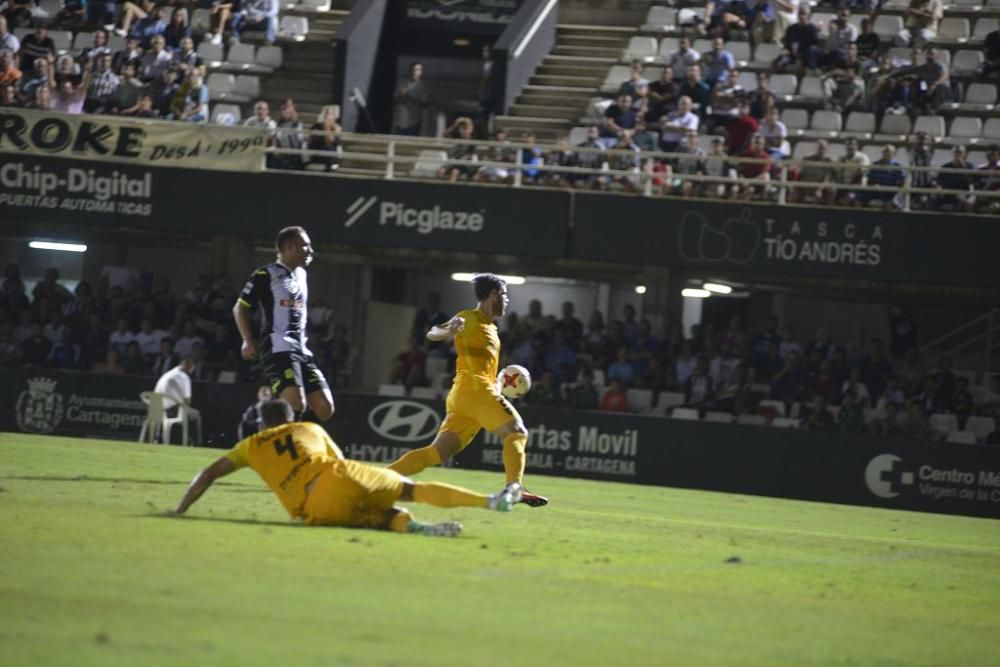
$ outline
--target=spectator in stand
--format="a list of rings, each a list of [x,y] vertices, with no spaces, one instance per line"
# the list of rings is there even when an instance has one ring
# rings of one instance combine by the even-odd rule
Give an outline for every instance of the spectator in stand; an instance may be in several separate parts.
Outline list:
[[[725,131],[727,142],[726,148],[729,155],[740,155],[748,149],[751,139],[759,129],[759,123],[751,114],[751,107],[748,102],[743,101],[739,103],[737,116],[731,119],[725,126]]]
[[[117,326],[115,330],[111,332],[108,338],[108,348],[114,350],[120,354],[124,354],[127,345],[134,340],[134,334],[129,330],[128,321],[124,318],[120,318],[117,322]]]
[[[674,373],[677,384],[681,387],[685,386],[689,377],[693,374],[698,362],[698,358],[694,355],[693,346],[690,341],[686,341],[681,344],[680,352],[677,356],[674,362]]]
[[[0,15],[0,51],[9,51],[13,56],[17,54],[20,48],[20,41],[18,37],[8,30],[8,23],[5,16]]]
[[[836,430],[841,432],[854,433],[863,433],[865,430],[865,419],[863,407],[857,403],[854,392],[846,392],[843,397],[840,409],[836,418]]]
[[[871,396],[881,396],[888,380],[892,375],[893,369],[892,363],[883,354],[883,344],[880,338],[872,338],[869,343],[868,354],[864,357],[859,366],[861,373],[861,379],[868,388]]]
[[[172,51],[181,49],[183,40],[191,38],[191,28],[189,24],[188,11],[185,7],[176,7],[173,11],[168,25],[162,36],[165,40],[166,47]]]
[[[122,356],[121,362],[126,374],[131,375],[141,375],[146,373],[146,364],[137,341],[133,340],[126,346],[125,352]]]
[[[534,132],[524,132],[521,136],[521,163],[526,166],[522,169],[522,181],[529,183],[534,183],[538,181],[542,173],[540,170],[532,167],[544,164],[543,152],[541,147],[536,145]],[[627,139],[631,144],[631,133],[629,133]],[[626,138],[623,132],[622,138]]]
[[[421,134],[423,114],[429,103],[429,95],[426,87],[422,79],[423,70],[422,63],[415,62],[410,64],[410,77],[408,81],[397,89],[394,98],[395,107],[394,116],[394,134],[417,136]]]
[[[730,69],[727,78],[719,81],[713,88],[710,96],[711,104],[711,114],[706,114],[705,119],[710,133],[714,132],[717,128],[725,126],[730,120],[738,115],[739,102],[747,100],[747,93],[739,83],[739,71],[735,69]]]
[[[32,291],[32,295],[33,301],[37,304],[44,300],[48,300],[53,305],[58,308],[65,302],[72,298],[72,294],[59,282],[60,278],[60,273],[58,269],[53,267],[46,270],[44,276],[43,280],[37,283]]]
[[[48,35],[48,29],[45,23],[41,21],[35,21],[34,31],[24,36],[20,43],[20,48],[18,52],[20,59],[19,69],[26,72],[32,69],[38,59],[43,59],[48,65],[54,61],[56,54],[55,42]]]
[[[540,381],[534,384],[531,389],[525,397],[525,400],[529,405],[543,407],[558,407],[562,402],[558,385],[551,371],[547,370],[543,372]]]
[[[864,184],[867,168],[870,163],[869,157],[858,149],[857,139],[850,137],[845,142],[845,154],[838,160],[838,164],[842,165],[837,171],[837,179],[840,184],[851,185]],[[858,191],[846,190],[841,195],[842,204],[850,205],[859,200]]]
[[[964,146],[956,145],[953,149],[953,159],[942,165],[942,170],[937,173],[936,183],[938,188],[944,190],[955,190],[968,193],[973,186],[974,176],[968,173],[958,173],[945,171],[951,169],[974,170],[975,166],[966,160],[966,151]],[[973,200],[971,195],[953,194],[941,194],[931,198],[932,208],[959,211],[968,210]]]
[[[707,356],[701,354],[697,359],[695,368],[683,384],[686,406],[696,408],[702,414],[713,405],[715,390],[714,382],[709,370],[709,360]]]
[[[1000,28],[999,28],[985,35],[983,48],[984,56],[984,62],[980,74],[981,78],[985,78],[1000,72]]]
[[[115,52],[112,57],[112,68],[116,73],[120,72],[122,67],[127,63],[137,64],[144,51],[143,47],[140,45],[140,41],[138,37],[130,35],[126,39],[125,47]]]
[[[137,69],[138,78],[145,84],[161,78],[163,71],[173,65],[173,52],[166,48],[167,44],[163,35],[156,35],[150,40],[151,48],[140,57]]]
[[[959,430],[964,430],[969,416],[973,414],[975,407],[975,400],[969,389],[969,380],[965,377],[956,377],[956,389],[951,401],[951,412],[956,415],[958,423]]]
[[[836,177],[836,172],[833,166],[833,162],[828,155],[828,141],[821,138],[817,143],[816,152],[803,158],[803,162],[799,168],[797,180],[804,183],[816,183],[821,185],[799,186],[790,191],[791,201],[805,203],[822,202],[832,206],[835,195],[832,185]]]
[[[691,99],[692,107],[699,115],[707,115],[711,94],[711,85],[702,79],[702,71],[699,64],[695,64],[688,67],[686,76],[679,88],[678,92],[681,97],[687,97]]]
[[[620,95],[615,103],[608,106],[604,113],[603,122],[600,128],[600,135],[603,140],[603,147],[612,147],[621,135],[623,130],[635,128],[637,116],[631,107],[631,97],[627,95]]]
[[[160,342],[159,352],[153,360],[151,366],[151,371],[153,375],[159,377],[180,363],[180,357],[174,351],[173,341],[169,336],[165,336]]]
[[[194,40],[188,36],[180,39],[179,46],[172,50],[172,58],[174,66],[178,68],[183,68],[184,76],[193,71],[204,66],[204,62],[195,49]],[[167,42],[169,46],[169,39]]]
[[[152,320],[148,318],[143,318],[140,325],[140,330],[133,335],[133,339],[138,343],[142,355],[149,360],[154,359],[161,349],[161,342],[169,336],[165,330],[155,328]]]
[[[268,385],[261,385],[257,391],[257,401],[246,409],[241,417],[237,437],[241,440],[262,430],[263,426],[263,422],[261,414],[261,406],[266,402],[273,398],[273,393]]]
[[[803,398],[808,378],[807,372],[803,369],[800,355],[793,352],[787,356],[781,369],[771,377],[771,397],[784,402],[788,406]]]
[[[731,30],[745,31],[748,27],[746,3],[736,0],[708,0],[705,10],[705,16],[709,18],[706,29],[709,34],[726,34]]]
[[[605,160],[603,152],[604,146],[600,138],[600,130],[595,124],[587,128],[587,139],[575,147],[582,150],[575,150],[575,167],[591,169],[599,169]],[[570,180],[574,187],[594,187],[597,182],[595,175],[580,172],[571,174]]]
[[[58,88],[60,84],[67,80],[74,84],[79,84],[82,79],[82,73],[80,68],[74,61],[72,56],[68,54],[63,54],[56,59],[51,81],[55,89]]]
[[[112,70],[112,57],[106,54],[98,57],[97,68],[91,78],[84,104],[84,111],[88,113],[101,113],[109,108],[109,100],[119,85],[119,78]]]
[[[277,39],[279,5],[278,0],[246,0],[240,4],[240,9],[233,14],[231,24],[231,31],[233,38],[239,41],[241,32],[249,30],[256,31],[264,31],[266,43],[271,46]]]
[[[935,39],[939,23],[943,17],[944,11],[941,0],[911,0],[909,8],[904,12],[905,26],[896,36],[895,41],[897,47],[905,47],[909,46],[922,47]]]
[[[842,383],[837,381],[832,372],[832,361],[825,359],[820,362],[818,370],[810,374],[805,387],[807,395],[812,396],[821,396],[827,403],[836,404],[840,402],[840,389]]]
[[[864,203],[869,204],[874,201],[881,202],[885,209],[902,208],[902,196],[899,190],[905,180],[905,173],[900,162],[895,159],[895,147],[888,144],[883,147],[881,158],[873,163],[867,174],[867,185],[888,188],[885,192],[868,191],[859,193],[858,199]]]
[[[679,83],[687,78],[687,68],[699,62],[700,58],[699,54],[691,48],[690,37],[683,36],[679,38],[678,49],[670,54],[666,60],[667,67],[669,66],[674,77],[675,82]]]
[[[282,104],[275,130],[272,135],[272,143],[278,149],[297,152],[274,154],[269,166],[273,168],[289,170],[300,170],[304,168],[303,156],[299,153],[306,145],[304,127],[299,118],[294,101],[290,98],[286,98]]]
[[[879,35],[872,30],[872,18],[866,17],[861,20],[860,27],[861,34],[857,38],[855,42],[858,50],[858,57],[868,67],[877,60],[880,50],[880,40]]]
[[[990,379],[989,387],[980,395],[976,402],[976,414],[996,418],[1000,417],[1000,375],[992,375]]]
[[[575,317],[575,309],[574,304],[570,301],[565,301],[562,305],[562,316],[557,325],[557,329],[561,334],[564,341],[568,349],[575,351],[579,350],[583,337],[583,325],[581,321]]]
[[[414,336],[410,336],[408,343],[408,349],[398,355],[394,361],[390,382],[394,384],[402,384],[408,389],[417,386],[426,386],[428,382],[426,367],[427,354],[420,344],[421,340]]]
[[[865,68],[864,63],[858,58],[858,48],[856,44],[849,44],[846,48],[845,56],[837,61],[830,72],[822,77],[822,85],[827,100],[826,107],[840,111],[862,101],[865,93],[865,84],[864,80]]]
[[[20,101],[17,96],[16,86],[0,85],[0,108],[6,107],[11,108],[16,108],[21,106]]]
[[[823,43],[823,51],[821,55],[821,64],[825,67],[836,67],[841,65],[845,62],[848,50],[858,37],[858,29],[850,21],[850,10],[846,7],[841,7],[837,15],[829,24],[826,38]]]
[[[741,162],[737,169],[740,176],[745,179],[750,179],[757,182],[741,185],[742,198],[748,200],[766,194],[767,184],[770,180],[771,158],[770,154],[766,149],[765,138],[758,134],[753,137],[750,147],[742,153],[741,157],[755,161],[751,162]]]
[[[338,109],[335,105],[325,105],[318,115],[317,122],[311,126],[308,146],[309,150],[329,152],[331,156],[310,156],[309,160],[310,164],[319,164],[327,171],[336,171],[340,164],[339,152],[341,147],[341,135],[342,129],[337,115]]]
[[[614,379],[620,381],[623,386],[627,386],[632,382],[634,375],[634,368],[629,359],[629,351],[627,347],[622,347],[618,349],[616,361],[610,364],[607,373],[607,377],[609,381]]]
[[[177,81],[177,71],[171,68],[164,70],[160,79],[155,81],[148,85],[146,89],[151,99],[151,106],[158,116],[166,118],[171,116],[171,105],[179,89],[180,85]]]
[[[203,81],[203,75],[199,70],[191,74],[188,78],[179,88],[171,107],[175,119],[192,123],[202,123],[207,121],[208,115],[209,92]]]
[[[122,67],[119,83],[115,90],[108,99],[108,107],[119,115],[131,116],[138,111],[138,102],[143,90],[142,84],[135,76],[135,65],[128,63]]]
[[[53,110],[54,104],[52,99],[51,90],[48,85],[41,85],[36,88],[33,100],[29,103],[25,103],[25,108],[37,110]]]
[[[788,147],[786,141],[787,134],[788,134],[786,125],[779,118],[779,112],[777,108],[772,108],[769,112],[764,121],[758,127],[756,135],[764,138],[765,143],[764,146],[767,153],[772,157],[778,160],[788,157]]]
[[[19,364],[21,360],[21,350],[19,345],[13,340],[13,329],[9,322],[0,327],[0,367],[11,367]]]
[[[805,430],[822,431],[830,431],[835,429],[835,421],[833,415],[826,407],[825,401],[821,397],[815,396],[808,407],[804,408],[804,414],[800,421],[800,428]]]
[[[798,7],[798,21],[787,28],[785,32],[783,41],[784,49],[777,61],[796,66],[800,76],[813,73],[818,69],[820,53],[819,44],[819,29],[811,21],[811,11],[807,3]]]
[[[455,144],[448,151],[449,162],[440,168],[438,172],[438,177],[447,179],[453,182],[467,179],[475,172],[475,168],[461,165],[462,162],[470,162],[476,157],[477,149],[473,141],[474,124],[470,118],[460,116],[445,132],[446,137],[459,139],[462,143]]]
[[[590,369],[586,368],[580,373],[580,382],[575,385],[569,392],[569,406],[575,409],[592,410],[598,409],[599,397],[599,393],[593,381],[593,373]]]
[[[607,412],[629,412],[629,406],[626,392],[624,391],[622,383],[619,379],[615,378],[610,380],[609,388],[601,397],[599,404],[600,410]]]
[[[677,160],[672,173],[678,177],[673,180],[672,185],[675,193],[685,197],[693,195],[698,185],[694,180],[683,177],[698,174],[702,174],[704,170],[704,160],[706,153],[699,145],[700,141],[698,131],[688,129],[685,142],[676,150],[682,155]]]
[[[164,6],[152,10],[145,16],[136,21],[128,35],[137,38],[142,49],[146,49],[150,48],[152,39],[157,36],[162,36],[166,31],[169,23],[170,9]]]
[[[269,104],[263,100],[258,100],[254,105],[252,116],[246,119],[243,123],[244,127],[259,128],[263,128],[271,132],[276,129],[277,123],[269,116]]]
[[[649,84],[648,91],[651,106],[648,116],[654,120],[658,120],[674,109],[678,97],[677,84],[674,80],[672,67],[667,66],[662,70],[660,78],[656,81]]]
[[[678,99],[678,107],[676,111],[669,114],[663,121],[660,128],[660,148],[665,152],[674,152],[686,136],[688,131],[698,131],[699,125],[699,117],[692,112],[692,101],[690,97],[683,96]]]
[[[31,335],[21,343],[21,358],[23,363],[28,366],[41,367],[45,365],[48,359],[52,344],[44,335],[42,326],[38,324],[33,324],[31,330]]]
[[[872,393],[867,385],[863,382],[861,369],[857,367],[849,369],[848,377],[841,386],[841,395],[846,395],[849,391],[853,393],[857,401],[861,406],[866,408],[871,405]]]
[[[737,172],[730,164],[724,149],[724,139],[718,136],[712,137],[710,153],[703,161],[704,175],[718,179],[725,178],[730,180],[735,178]],[[721,181],[703,182],[697,189],[698,196],[726,198],[730,187]]]
[[[609,166],[611,170],[624,173],[616,173],[610,177],[610,183],[620,186],[626,191],[634,193],[639,191],[640,186],[639,181],[640,149],[632,142],[632,130],[623,130],[608,157]]]
[[[798,21],[797,12],[800,0],[761,0],[754,6],[752,14],[752,35],[754,43],[780,43],[788,27]]]
[[[978,179],[976,186],[977,190],[987,192],[1000,192],[1000,145],[994,144],[987,147],[987,162],[977,168],[985,175]],[[976,197],[973,210],[983,213],[993,213],[1000,212],[1000,198],[994,197]]]
[[[735,69],[736,65],[734,57],[725,47],[725,42],[721,36],[713,39],[713,46],[712,50],[702,55],[701,62],[704,69],[704,82],[710,87],[728,79],[729,72]]]
[[[956,392],[957,381],[957,377],[952,370],[953,361],[950,356],[946,355],[939,358],[937,371],[931,375],[929,379],[933,380],[936,386],[935,395],[935,400],[941,411],[948,412],[951,408],[951,403]]]
[[[5,50],[0,50],[0,85],[14,87],[18,87],[23,73],[15,65],[13,52]]]
[[[756,76],[757,88],[749,93],[747,100],[750,107],[750,114],[758,121],[765,117],[776,103],[774,95],[769,86],[770,81],[769,74],[765,72],[758,72]]]
[[[619,97],[623,96],[627,96],[633,99],[636,98],[639,87],[644,85],[648,86],[649,81],[643,75],[643,65],[642,61],[636,59],[631,61],[630,68],[629,79],[622,83],[618,93]]]
[[[933,414],[926,411],[919,402],[911,401],[907,409],[907,415],[904,421],[903,430],[903,435],[908,437],[920,439],[931,439],[933,432],[929,424],[928,414]]]
[[[901,436],[904,432],[902,424],[906,418],[906,414],[900,412],[901,404],[889,403],[867,426],[867,431],[873,435],[884,436]]]
[[[28,102],[35,99],[38,88],[48,88],[49,84],[51,66],[48,60],[44,58],[38,58],[33,61],[32,69],[28,70],[24,70],[20,79],[20,96],[23,101]]]
[[[916,168],[930,168],[932,164],[933,154],[928,138],[927,132],[921,130],[914,135],[913,144],[910,149],[909,166]],[[910,170],[911,188],[932,188],[936,186],[935,174],[928,170]],[[930,195],[926,193],[916,193],[911,195],[911,207],[924,207],[930,199]]]
[[[183,335],[175,342],[174,349],[175,353],[183,359],[191,356],[192,347],[196,344],[204,346],[204,339],[199,335],[194,321],[189,319],[183,324]]]
[[[78,115],[82,113],[92,73],[91,64],[87,62],[82,81],[77,85],[72,79],[66,79],[61,82],[53,94],[52,109],[56,111],[73,115]]]

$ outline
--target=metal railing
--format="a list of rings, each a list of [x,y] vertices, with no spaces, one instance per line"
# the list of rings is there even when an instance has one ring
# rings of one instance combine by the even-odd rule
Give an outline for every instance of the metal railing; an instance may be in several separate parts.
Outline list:
[[[974,362],[977,358],[981,358],[981,370],[988,376],[991,371],[991,358],[994,352],[1000,349],[1000,311],[993,309],[963,324],[935,339],[924,344],[922,348],[930,367],[936,367],[943,357],[950,357],[956,362]]]
[[[963,205],[973,206],[981,199],[1000,202],[1000,163],[993,169],[964,169],[871,164],[864,166],[832,160],[828,162],[791,158],[758,159],[739,156],[685,153],[563,145],[445,139],[425,137],[344,133],[339,136],[343,146],[337,151],[269,147],[268,154],[300,157],[305,164],[314,158],[375,165],[361,173],[372,177],[393,178],[442,178],[441,172],[454,167],[463,170],[490,168],[508,171],[505,182],[515,188],[552,186],[554,182],[533,183],[525,176],[530,172],[589,182],[590,187],[599,187],[619,183],[628,191],[645,196],[663,195],[687,181],[697,185],[714,185],[731,197],[755,190],[782,205],[794,202],[800,192],[823,192],[833,196],[844,193],[875,193],[894,201],[899,210],[912,211],[915,197],[953,197],[957,203],[955,212],[962,213]],[[923,173],[965,175],[971,182],[968,190],[914,186],[914,175]],[[726,175],[720,176],[680,172],[670,166],[664,171],[654,171],[655,164],[671,165],[684,161],[701,161],[722,160],[727,166]],[[600,168],[544,163],[547,158],[561,152],[577,155],[596,153]],[[867,177],[872,170],[895,171],[904,175],[899,187],[868,184]],[[831,178],[820,181],[791,180],[792,170],[808,166],[828,172]],[[446,158],[439,154],[457,146],[475,147],[468,158]],[[768,165],[758,177],[739,177],[739,167],[749,165]],[[527,164],[523,161],[524,149],[538,150],[543,162]],[[512,152],[512,160],[492,160],[487,156],[497,150]],[[832,205],[822,195],[810,205]],[[415,151],[440,151],[435,157],[411,153]],[[635,166],[623,169],[612,165],[635,161]],[[435,168],[433,174],[415,169],[418,165]],[[852,175],[851,183],[839,179],[846,174]],[[984,180],[992,189],[976,187]],[[322,130],[304,134],[322,136]],[[699,198],[719,199],[720,195],[704,197]]]

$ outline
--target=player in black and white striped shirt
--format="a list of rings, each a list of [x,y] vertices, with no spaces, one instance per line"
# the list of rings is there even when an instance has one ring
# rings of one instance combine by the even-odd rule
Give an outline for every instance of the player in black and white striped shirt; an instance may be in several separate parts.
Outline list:
[[[299,415],[308,407],[320,421],[328,419],[334,412],[333,397],[325,378],[317,366],[307,345],[306,328],[308,293],[305,267],[311,263],[314,254],[308,234],[301,226],[283,228],[276,237],[277,261],[254,271],[233,308],[234,316],[243,341],[241,352],[244,359],[252,361],[258,358],[262,363],[274,396],[286,400]],[[254,335],[250,312],[259,309],[262,316],[262,325],[259,337]]]

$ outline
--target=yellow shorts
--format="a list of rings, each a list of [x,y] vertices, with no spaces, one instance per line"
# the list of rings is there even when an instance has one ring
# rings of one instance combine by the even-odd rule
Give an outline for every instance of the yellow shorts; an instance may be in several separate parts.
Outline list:
[[[348,460],[339,460],[333,462],[319,474],[306,500],[303,510],[305,522],[314,525],[332,525],[350,527],[385,528],[395,514],[394,503],[400,499],[404,486],[403,477],[394,471]]]
[[[521,421],[521,417],[513,405],[496,390],[473,385],[455,384],[449,393],[446,402],[446,416],[439,432],[452,432],[458,435],[462,450],[468,445],[482,428],[493,431],[513,420]]]

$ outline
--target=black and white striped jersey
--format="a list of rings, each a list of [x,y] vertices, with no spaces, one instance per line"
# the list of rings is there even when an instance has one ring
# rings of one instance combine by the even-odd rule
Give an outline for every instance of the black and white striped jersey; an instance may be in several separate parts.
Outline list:
[[[308,289],[305,269],[301,267],[293,270],[278,262],[256,269],[246,284],[239,299],[240,303],[252,310],[260,309],[262,321],[259,343],[259,352],[262,356],[270,353],[293,352],[309,355],[306,332]]]

